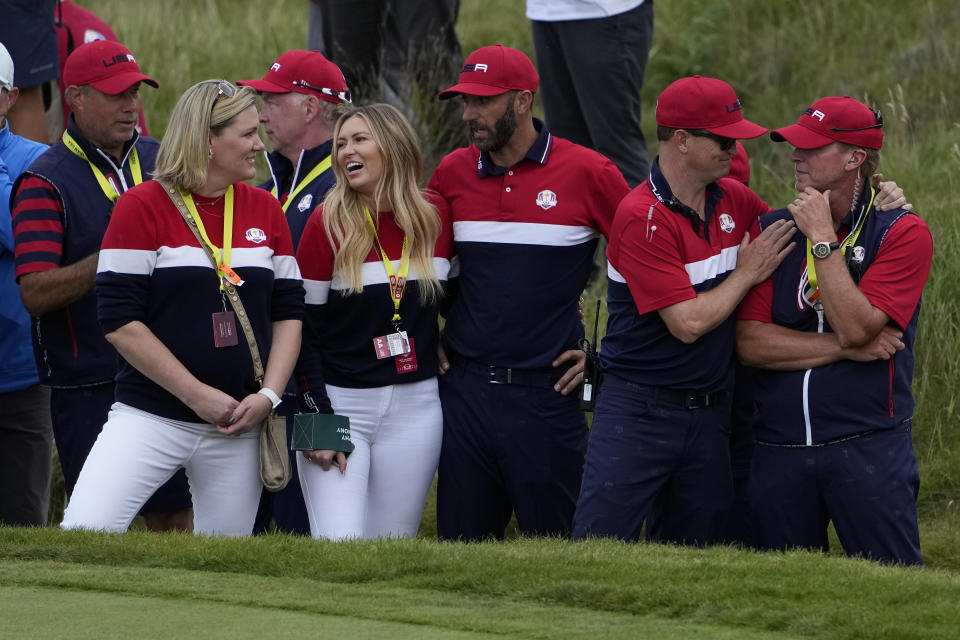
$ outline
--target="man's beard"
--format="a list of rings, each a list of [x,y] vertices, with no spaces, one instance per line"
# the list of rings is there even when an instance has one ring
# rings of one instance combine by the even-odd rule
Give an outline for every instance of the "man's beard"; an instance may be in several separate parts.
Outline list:
[[[504,112],[496,122],[492,131],[487,129],[490,135],[485,141],[474,141],[475,146],[481,151],[486,152],[496,152],[503,148],[509,141],[516,130],[518,125],[513,101],[511,100],[507,105]]]

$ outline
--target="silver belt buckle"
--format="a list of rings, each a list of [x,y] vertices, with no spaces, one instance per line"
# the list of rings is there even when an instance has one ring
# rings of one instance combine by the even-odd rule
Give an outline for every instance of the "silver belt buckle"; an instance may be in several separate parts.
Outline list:
[[[491,384],[512,384],[512,369],[506,368],[506,373],[505,380],[497,380],[497,367],[490,364],[489,369],[489,378],[488,382]]]

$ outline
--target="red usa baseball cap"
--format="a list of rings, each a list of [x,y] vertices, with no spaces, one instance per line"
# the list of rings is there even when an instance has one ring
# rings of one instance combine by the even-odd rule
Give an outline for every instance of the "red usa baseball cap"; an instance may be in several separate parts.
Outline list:
[[[695,75],[691,77],[682,78],[672,83],[659,95],[656,108],[656,121],[659,126],[682,129],[704,129],[717,135],[729,138],[746,139],[758,137],[768,130],[743,118],[741,103],[731,86],[722,80]]]
[[[841,97],[825,97],[818,100],[805,110],[796,123],[771,132],[770,137],[777,142],[786,141],[800,149],[812,149],[822,147],[836,141],[861,147],[880,150],[884,135],[882,130],[883,120],[879,111],[875,111],[866,105],[848,96]]]
[[[98,40],[80,45],[70,54],[66,60],[62,76],[64,86],[75,86],[90,85],[107,95],[118,95],[140,81],[157,88],[157,82],[141,72],[137,62],[127,47],[115,41]]]
[[[480,48],[469,55],[464,64],[457,84],[439,93],[439,100],[449,99],[459,94],[482,96],[492,96],[502,94],[511,90],[526,90],[536,93],[539,82],[539,77],[533,64],[525,54],[517,50],[501,45],[493,45]]]
[[[286,93],[295,92],[307,95],[313,95],[332,103],[351,103],[351,95],[343,74],[338,66],[326,58],[319,51],[292,50],[283,54],[276,59],[262,79],[240,81],[236,84],[249,86],[259,92],[268,93]]]

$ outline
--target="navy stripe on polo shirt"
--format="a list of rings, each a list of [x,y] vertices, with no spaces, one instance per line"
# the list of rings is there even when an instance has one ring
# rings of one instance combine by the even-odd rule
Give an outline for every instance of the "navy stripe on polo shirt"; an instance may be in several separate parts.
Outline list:
[[[451,207],[456,258],[452,273],[456,280],[444,330],[445,341],[452,350],[469,359],[500,366],[529,369],[550,367],[553,360],[566,349],[575,348],[584,331],[576,308],[593,263],[593,255],[600,236],[608,231],[616,206],[629,189],[616,166],[597,152],[550,135],[543,123],[534,120],[540,135],[523,160],[510,167],[498,167],[473,146],[455,151],[445,157],[430,180],[430,188],[442,195]]]
[[[36,176],[24,176],[16,194],[12,212],[12,222],[15,241],[16,278],[28,273],[58,268],[61,261],[63,236],[63,226],[62,221],[63,207],[56,190],[50,183]]]
[[[767,205],[749,189],[734,180],[722,179],[709,187],[705,227],[698,236],[687,217],[672,203],[673,197],[655,159],[649,178],[624,199],[617,211],[608,248],[608,325],[600,355],[602,369],[637,384],[703,391],[729,389],[732,384],[735,314],[691,344],[685,344],[670,333],[658,310],[695,297],[720,285],[736,267],[739,244],[745,233],[755,227],[757,217],[767,211]]]
[[[150,180],[130,190],[118,201],[101,247],[96,284],[99,319],[105,334],[135,320],[142,321],[197,379],[238,399],[257,391],[249,348],[241,335],[237,345],[221,348],[214,346],[212,314],[232,309],[220,294],[218,277],[202,248],[160,185]],[[237,289],[251,323],[262,358],[268,359],[273,321],[303,318],[303,289],[286,222],[277,200],[267,192],[239,182],[235,187],[231,266],[245,282]],[[121,359],[117,380],[117,400],[146,411],[172,419],[196,422],[202,420],[179,400]],[[208,237],[219,248],[223,242],[222,199],[218,216],[199,209]]]
[[[412,339],[417,361],[417,371],[398,373],[395,358],[376,359],[373,339],[396,331],[391,322],[394,310],[387,273],[381,255],[374,245],[361,266],[362,289],[361,293],[349,293],[349,284],[341,274],[333,275],[334,252],[324,229],[321,208],[307,222],[298,252],[306,294],[306,319],[300,359],[297,366],[296,377],[302,392],[309,390],[322,396],[324,383],[351,388],[369,388],[424,380],[437,375],[438,310],[440,299],[426,305],[421,301],[418,282],[420,277],[412,263],[399,311],[402,319],[400,328]],[[446,282],[450,268],[451,241],[448,209],[442,200],[429,192],[424,195],[438,210],[442,231],[434,249],[433,268],[441,283]],[[397,274],[402,251],[403,232],[396,224],[392,212],[378,212],[378,237]]]

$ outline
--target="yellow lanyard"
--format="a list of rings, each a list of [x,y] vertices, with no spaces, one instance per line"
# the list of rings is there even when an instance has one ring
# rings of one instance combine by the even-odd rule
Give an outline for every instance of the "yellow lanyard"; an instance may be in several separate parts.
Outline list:
[[[330,168],[332,163],[331,156],[326,156],[314,169],[310,171],[304,179],[297,184],[295,188],[288,196],[286,200],[282,205],[282,209],[285,213],[293,200],[304,188],[325,171]],[[271,190],[271,194],[275,197],[279,197],[276,182]]]
[[[88,162],[103,192],[112,202],[116,202],[121,195],[116,186],[110,183],[103,173],[94,163],[90,161],[86,154],[73,137],[66,131],[63,132],[62,140],[67,148],[73,153],[84,160]],[[142,176],[137,151],[135,146],[130,153],[129,158],[129,165],[135,186],[142,182]]]
[[[192,197],[191,193],[181,191],[181,195],[188,210],[198,229],[203,240],[216,258],[221,291],[224,290],[223,278],[227,278],[237,286],[243,285],[243,281],[230,267],[232,243],[233,209],[233,186],[231,185],[227,190],[225,195],[223,233],[223,253],[209,239]]]
[[[366,218],[374,234],[375,241],[379,250],[389,281],[391,298],[394,306],[394,314],[391,322],[396,323],[402,322],[399,312],[400,304],[409,272],[410,260],[408,238],[404,234],[401,257],[398,272],[394,270],[393,265],[378,238],[376,227],[369,209],[365,207]]]
[[[864,226],[868,215],[872,207],[877,192],[871,187],[867,187],[871,189],[871,197],[866,209],[854,229],[844,240],[839,247],[841,252],[844,256],[848,248],[854,245]],[[815,261],[812,255],[812,244],[809,237],[806,242],[806,255],[808,271],[808,279],[811,287],[815,292],[810,299],[815,300],[819,297],[818,288],[818,282],[816,274]]]

